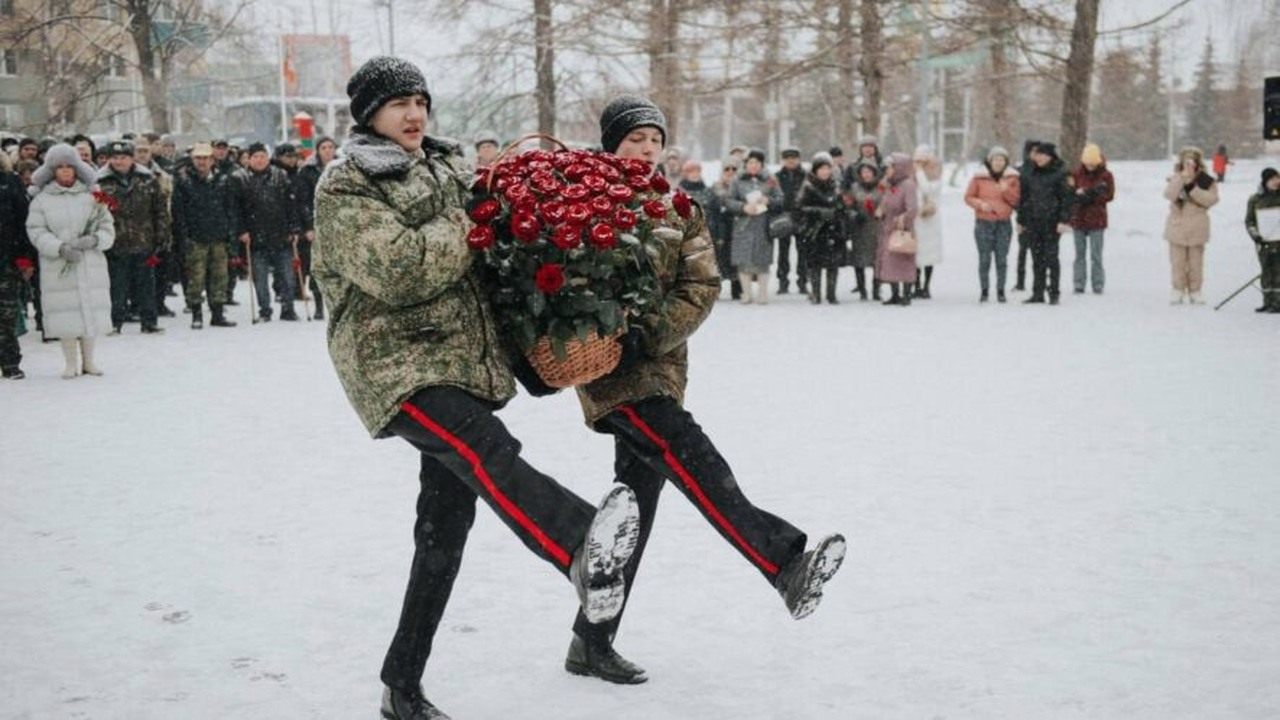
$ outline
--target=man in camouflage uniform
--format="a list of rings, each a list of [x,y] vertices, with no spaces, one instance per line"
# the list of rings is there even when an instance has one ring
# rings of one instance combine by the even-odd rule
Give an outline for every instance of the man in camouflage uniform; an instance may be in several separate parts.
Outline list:
[[[623,340],[623,358],[612,373],[577,389],[588,425],[615,438],[617,481],[633,489],[640,508],[640,537],[632,561],[623,572],[629,592],[656,513],[658,496],[665,482],[670,480],[695,506],[714,528],[778,590],[791,614],[798,619],[813,611],[821,597],[823,584],[836,572],[844,556],[845,540],[839,535],[830,535],[806,552],[806,535],[783,519],[755,507],[741,491],[731,468],[682,404],[688,375],[687,340],[705,320],[719,293],[720,281],[702,211],[685,198],[671,200],[656,236],[662,243],[661,254],[654,262],[664,296],[659,309],[632,322]],[[665,117],[659,108],[645,98],[624,96],[607,105],[600,120],[604,151],[655,163],[666,136]],[[596,623],[579,612],[566,661],[567,671],[627,685],[646,681],[644,670],[623,658],[611,647],[622,616]]]
[[[633,494],[617,485],[597,509],[524,461],[517,442],[493,413],[514,394],[514,384],[465,238],[472,226],[463,209],[471,179],[458,146],[425,136],[431,103],[424,76],[411,62],[378,56],[363,64],[348,83],[354,133],[316,188],[314,273],[332,307],[327,332],[330,356],[351,403],[373,437],[399,436],[421,453],[414,557],[399,626],[380,672],[384,688],[381,715],[388,720],[447,718],[425,698],[420,683],[474,517],[476,497],[482,499],[531,551],[569,578],[592,619],[603,620],[617,612],[623,599],[621,572],[635,543],[638,524]]]
[[[7,379],[21,379],[26,376],[20,368],[22,354],[16,331],[17,321],[26,308],[21,300],[21,291],[33,276],[36,260],[36,251],[29,241],[26,230],[28,200],[21,182],[16,175],[0,168],[0,376]]]
[[[202,308],[206,292],[211,312],[211,325],[217,327],[233,327],[235,323],[226,319],[224,312],[228,286],[228,248],[232,239],[230,178],[215,171],[211,145],[200,143],[191,152],[191,166],[181,169],[176,180],[173,204],[174,233],[184,260],[186,279],[185,285],[186,301],[192,317],[192,329],[203,328]]]
[[[141,332],[148,334],[164,332],[157,324],[155,269],[161,262],[157,254],[171,243],[171,221],[168,201],[155,175],[149,170],[135,164],[132,144],[126,141],[116,141],[108,146],[109,164],[98,172],[98,182],[102,191],[115,199],[118,205],[115,215],[116,244],[106,252],[111,286],[111,310],[113,334],[119,334],[126,317],[128,303],[131,299],[135,303],[141,322]]]
[[[169,241],[165,247],[156,253],[161,263],[155,268],[156,284],[156,308],[158,317],[175,317],[175,313],[166,304],[167,297],[176,295],[173,289],[174,284],[183,282],[181,248]],[[174,177],[158,160],[155,152],[160,135],[153,133],[146,133],[143,140],[135,143],[134,152],[135,165],[151,171],[156,177],[172,216],[172,201],[174,190]]]

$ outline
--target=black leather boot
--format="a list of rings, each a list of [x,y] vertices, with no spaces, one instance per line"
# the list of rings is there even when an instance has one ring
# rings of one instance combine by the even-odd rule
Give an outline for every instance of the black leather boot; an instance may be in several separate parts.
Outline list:
[[[409,692],[389,687],[384,687],[381,706],[381,717],[385,720],[450,720],[449,716],[435,706],[425,698],[420,688],[413,692]]]
[[[814,611],[822,598],[823,587],[834,575],[842,564],[847,546],[844,536],[833,534],[824,538],[811,550],[805,552],[789,561],[781,570],[775,580],[775,586],[794,619],[802,619]]]
[[[595,677],[617,684],[639,684],[648,681],[644,670],[619,655],[607,641],[588,640],[575,633],[571,642],[565,662],[565,669],[575,675]]]
[[[825,297],[828,304],[839,304],[836,295],[836,290],[838,275],[838,268],[827,268],[825,272],[826,288]]]
[[[210,324],[213,327],[235,327],[237,323],[226,319],[222,305],[213,305],[211,309],[212,318]]]
[[[203,315],[201,306],[190,306],[189,311],[191,315],[191,328],[197,330],[203,328]]]

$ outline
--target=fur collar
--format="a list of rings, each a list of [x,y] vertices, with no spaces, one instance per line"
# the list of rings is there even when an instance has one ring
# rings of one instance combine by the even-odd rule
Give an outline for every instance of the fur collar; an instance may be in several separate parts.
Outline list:
[[[463,153],[461,146],[450,140],[425,137],[422,149],[419,153],[411,154],[389,139],[370,133],[355,133],[342,145],[342,157],[353,164],[365,174],[375,178],[402,175],[408,171],[416,160],[424,156],[440,155],[461,157]]]
[[[108,164],[98,169],[96,176],[96,180],[100,181],[112,177],[116,175],[109,163]],[[133,166],[132,172],[144,178],[151,178],[155,175],[150,169],[135,162]]]
[[[989,167],[985,163],[974,173],[973,177],[978,178],[992,178],[993,176]],[[1001,175],[1002,178],[1009,177],[1019,177],[1018,171],[1014,168],[1010,166],[1007,166]]]

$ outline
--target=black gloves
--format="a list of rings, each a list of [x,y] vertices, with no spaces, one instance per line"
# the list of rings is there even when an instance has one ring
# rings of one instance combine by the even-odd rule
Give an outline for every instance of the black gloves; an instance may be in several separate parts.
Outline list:
[[[535,397],[541,397],[557,393],[560,389],[545,384],[542,379],[523,354],[519,353],[513,353],[514,358],[511,369],[515,377],[522,387],[531,395]]]
[[[617,365],[610,375],[618,375],[626,372],[647,357],[645,346],[646,335],[644,330],[638,326],[632,326],[618,341],[622,348],[622,355]]]

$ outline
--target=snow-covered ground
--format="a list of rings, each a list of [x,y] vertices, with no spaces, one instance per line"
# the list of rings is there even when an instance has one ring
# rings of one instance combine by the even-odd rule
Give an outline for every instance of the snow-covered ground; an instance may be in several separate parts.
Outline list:
[[[1255,313],[1256,289],[1215,313],[1211,306],[1258,271],[1241,219],[1262,163],[1239,162],[1224,189],[1207,258],[1206,307],[1169,306],[1162,181],[1168,163],[1118,163],[1104,296],[1064,294],[1061,307],[977,304],[976,258],[962,184],[945,194],[946,252],[931,299],[906,309],[855,302],[846,271],[837,306],[813,307],[793,294],[758,308],[722,301],[693,341],[689,407],[730,460],[753,501],[816,534],[840,529],[851,539],[851,554],[816,615],[792,622],[774,591],[708,527],[678,492],[669,489],[617,648],[650,671],[650,683],[630,688],[569,676],[561,669],[576,601],[567,583],[527,553],[483,508],[425,680],[428,695],[457,720],[509,718],[771,720],[1064,718],[1251,719],[1280,717],[1280,436],[1280,319]],[[346,403],[326,356],[322,322],[249,326],[242,306],[237,329],[192,331],[170,319],[165,336],[105,338],[99,353],[106,377],[63,381],[58,346],[24,338],[26,381],[0,383],[0,718],[267,719],[376,717],[381,657],[394,628],[410,556],[417,460],[402,441],[370,442]],[[533,462],[594,501],[611,479],[611,443],[584,428],[572,394],[517,399],[502,414]],[[1070,289],[1071,240],[1063,239],[1064,286]]]

